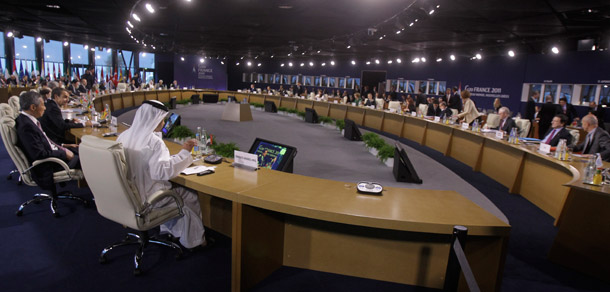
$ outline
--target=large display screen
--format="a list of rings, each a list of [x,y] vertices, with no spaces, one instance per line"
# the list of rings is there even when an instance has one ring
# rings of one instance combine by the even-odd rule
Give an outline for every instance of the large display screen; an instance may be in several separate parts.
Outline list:
[[[278,143],[258,138],[257,138],[251,146],[249,153],[256,154],[258,158],[258,164],[260,168],[265,168],[275,170],[285,171],[284,167],[290,167],[292,160],[296,154],[296,148]]]

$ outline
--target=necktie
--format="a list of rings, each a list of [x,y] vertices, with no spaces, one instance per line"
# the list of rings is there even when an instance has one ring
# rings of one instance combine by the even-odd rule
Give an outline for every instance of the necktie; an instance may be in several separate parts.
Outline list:
[[[502,121],[499,129],[502,130],[504,127],[505,121],[507,120],[503,119]]]
[[[48,138],[48,137],[42,128],[40,123],[38,120],[36,123],[37,126],[43,134],[52,148],[53,148],[54,145],[56,148],[65,152],[66,150],[66,148],[62,147],[63,146],[57,144]]]
[[[591,133],[590,133],[586,135],[585,147],[583,149],[583,154],[590,154],[587,152],[589,152],[591,144]]]
[[[557,131],[557,129],[553,129],[553,130],[548,136],[544,143],[546,144],[550,144],[550,142],[553,138],[555,135]]]

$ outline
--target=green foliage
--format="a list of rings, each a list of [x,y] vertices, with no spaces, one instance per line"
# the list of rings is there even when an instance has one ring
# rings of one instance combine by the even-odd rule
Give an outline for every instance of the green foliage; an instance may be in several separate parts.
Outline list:
[[[234,151],[237,150],[239,151],[239,149],[235,143],[231,142],[232,143],[217,143],[211,146],[215,151],[217,155],[221,155],[221,156],[229,158],[233,158],[234,156]]]
[[[384,144],[380,149],[379,147],[377,156],[381,161],[385,163],[386,162],[388,158],[393,158],[394,156],[395,151],[395,147],[386,143],[384,143]]]
[[[281,112],[286,112],[289,110],[285,107],[279,107],[277,110]]]
[[[380,149],[385,143],[385,141],[375,133],[370,132],[362,135],[362,139],[367,147],[370,148]]]
[[[340,131],[343,130],[344,130],[345,126],[345,121],[343,120],[336,120],[335,123],[337,127],[338,127]]]
[[[195,135],[190,129],[185,126],[179,125],[180,126],[175,126],[171,132],[169,137],[172,138],[185,138],[194,137]]]
[[[189,99],[184,99],[180,100],[177,100],[176,103],[179,104],[185,105],[191,102],[191,100]]]
[[[333,120],[329,117],[323,116],[319,116],[318,119],[320,123],[331,124],[332,124]]]
[[[170,108],[170,103],[168,102],[163,102],[164,105],[168,108]]]
[[[255,107],[258,108],[263,108],[264,106],[265,105],[261,103],[251,102],[250,105]]]
[[[305,112],[299,111],[296,112],[299,117],[304,118],[305,118]]]
[[[296,109],[288,109],[287,112],[290,113],[295,114],[299,111]]]
[[[223,98],[219,99],[219,102],[228,102],[228,99],[226,98]]]

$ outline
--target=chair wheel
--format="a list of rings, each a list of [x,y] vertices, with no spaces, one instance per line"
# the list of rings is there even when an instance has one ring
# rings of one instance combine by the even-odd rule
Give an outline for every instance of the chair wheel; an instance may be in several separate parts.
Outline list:
[[[86,208],[90,207],[91,205],[91,204],[88,200],[84,200],[83,202],[83,206]]]
[[[24,213],[20,210],[19,210],[15,212],[16,216],[21,217],[23,214]]]
[[[17,185],[21,185],[24,183],[22,181],[18,181]]]
[[[134,269],[134,276],[138,276],[142,275],[142,270],[138,268],[139,269]]]
[[[57,212],[53,214],[53,217],[58,218],[61,216],[59,212]]]
[[[106,257],[100,257],[99,260],[98,260],[100,264],[106,264],[108,261]]]

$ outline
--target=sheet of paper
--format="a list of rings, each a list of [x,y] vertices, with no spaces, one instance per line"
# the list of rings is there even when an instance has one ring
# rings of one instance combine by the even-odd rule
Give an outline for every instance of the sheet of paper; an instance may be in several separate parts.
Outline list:
[[[461,128],[465,130],[467,130],[469,128],[469,124],[465,122],[461,124]]]
[[[189,167],[182,171],[181,173],[186,175],[190,175],[195,174],[208,170],[215,170],[216,166],[207,167],[202,165],[198,165],[198,166]]]

